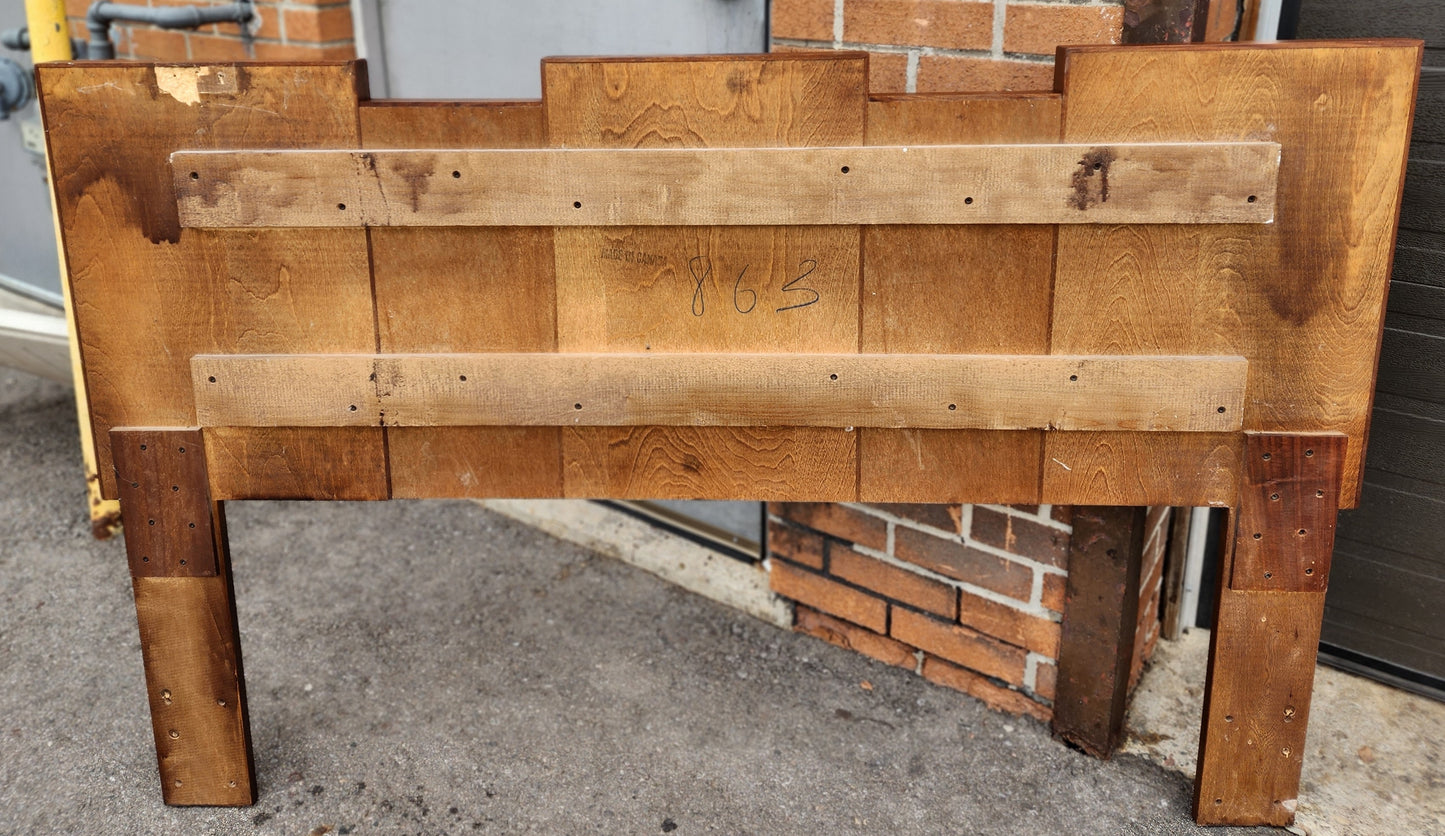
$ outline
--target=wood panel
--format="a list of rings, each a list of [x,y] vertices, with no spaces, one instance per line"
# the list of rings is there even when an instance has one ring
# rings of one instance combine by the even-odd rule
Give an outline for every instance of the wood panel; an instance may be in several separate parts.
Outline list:
[[[557,333],[559,351],[729,351],[854,352],[858,350],[859,232],[852,227],[576,228],[556,229]],[[544,116],[549,146],[575,148],[859,146],[864,141],[866,60],[862,54],[836,53],[754,57],[720,56],[682,63],[662,60],[549,60],[543,63]],[[604,485],[644,487],[643,474],[669,498],[759,499],[778,495],[788,474],[800,480],[792,487],[821,499],[850,499],[856,496],[856,434],[821,428],[768,429],[714,428],[652,430],[581,428],[567,431],[562,442],[567,495],[596,495]],[[636,461],[648,464],[642,474],[630,472]],[[698,458],[701,451],[720,458]]]
[[[1344,458],[1346,437],[1339,435],[1294,435],[1255,433],[1246,435],[1244,475],[1239,502],[1234,557],[1229,583],[1231,589],[1323,592],[1328,585],[1338,503],[1339,472]]]
[[[1054,237],[1053,226],[971,226],[870,226],[863,230],[864,265],[861,304],[861,350],[866,352],[1047,354]],[[869,428],[861,430],[859,500],[874,502],[1039,502],[1041,436],[1038,431],[916,430],[891,431]],[[1060,99],[1050,94],[934,94],[878,97],[868,105],[868,143],[1003,143],[1052,141],[1059,135]]]
[[[1083,432],[1075,433],[1047,433],[1043,464],[1042,503],[1059,504],[1177,505],[1194,507],[1232,505],[1237,501],[1242,445],[1239,433],[1191,434],[1112,432]]]
[[[1211,637],[1210,664],[1194,811],[1200,824],[1260,825],[1285,826],[1294,821],[1324,598],[1323,592],[1238,591],[1225,587],[1221,591],[1216,628]]]
[[[495,353],[419,355],[198,355],[192,361],[199,419],[206,426],[586,426],[914,427],[991,429],[1128,430],[1217,432],[1238,429],[1247,364],[1240,358],[1152,357],[1069,357],[1056,355],[826,354],[702,354]]]
[[[551,228],[434,228],[379,228],[370,231],[377,309],[379,350],[393,352],[556,351],[556,315],[553,243]],[[450,427],[452,428],[387,428],[391,491],[397,497],[553,497],[561,495],[560,436],[557,428]],[[545,144],[540,102],[390,102],[361,107],[362,145],[370,149],[412,147],[418,142],[432,148],[537,148]]]
[[[117,61],[46,65],[38,69],[60,225],[65,246],[103,490],[108,499],[117,496],[107,433],[112,426],[194,426],[188,364],[193,353],[253,351],[371,351],[376,338],[364,231],[357,230],[186,230],[179,226],[166,158],[175,148],[357,147],[357,98],[365,92],[365,75],[352,63],[317,64],[300,73],[288,66],[239,65],[168,67]],[[356,439],[363,444],[381,444],[379,431]]]
[[[373,442],[378,431],[372,427],[326,428],[302,427],[209,427],[204,429],[211,493],[216,500],[253,499],[379,500],[389,498],[387,463],[382,445]]]
[[[658,225],[662,226],[1036,223],[1266,223],[1272,219],[1280,150],[1274,143],[891,146],[834,148],[642,148],[609,150],[181,151],[171,156],[181,222],[189,227],[545,226]]]
[[[219,573],[213,547],[212,502],[207,479],[206,457],[201,430],[113,428],[111,443],[126,529],[125,539],[131,574],[135,577],[214,577]]]
[[[1420,49],[1418,41],[1327,43],[1293,43],[1261,48],[1245,45],[1067,49],[1060,63],[1062,90],[1069,104],[1063,124],[1063,141],[1089,141],[1105,136],[1133,141],[1273,140],[1283,147],[1277,222],[1265,227],[1092,226],[1060,228],[1052,351],[1062,352],[1243,354],[1251,362],[1245,428],[1266,431],[1340,431],[1350,435],[1341,504],[1355,505],[1378,346]]]

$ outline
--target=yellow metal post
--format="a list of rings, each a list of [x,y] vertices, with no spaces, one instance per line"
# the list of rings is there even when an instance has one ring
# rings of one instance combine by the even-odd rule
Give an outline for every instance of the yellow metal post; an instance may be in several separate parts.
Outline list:
[[[52,175],[50,185],[51,206],[59,255],[60,282],[64,299],[75,393],[79,418],[80,437],[89,493],[89,512],[94,536],[103,539],[112,536],[120,524],[120,511],[118,501],[102,499],[85,386],[81,371],[79,345],[71,296],[68,273],[56,206],[55,189]],[[69,29],[63,0],[25,0],[27,20],[33,63],[73,60]]]

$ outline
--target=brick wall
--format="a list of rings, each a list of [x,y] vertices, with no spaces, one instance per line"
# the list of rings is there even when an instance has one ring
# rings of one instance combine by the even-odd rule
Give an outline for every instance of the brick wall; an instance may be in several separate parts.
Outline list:
[[[230,23],[208,25],[196,30],[166,30],[140,25],[115,24],[111,30],[117,58],[177,62],[259,60],[292,61],[348,59],[356,58],[350,0],[288,0],[273,2],[262,1],[254,3],[258,17],[245,26],[249,34],[243,35],[241,25]],[[84,17],[92,0],[65,0],[73,37],[89,40]],[[128,5],[146,6],[179,5],[221,5],[228,0],[131,0]]]
[[[833,48],[870,51],[870,81],[873,92],[899,92],[1051,90],[1054,52],[1059,44],[1120,42],[1124,19],[1124,0],[839,0],[773,0],[771,21],[773,50]]]

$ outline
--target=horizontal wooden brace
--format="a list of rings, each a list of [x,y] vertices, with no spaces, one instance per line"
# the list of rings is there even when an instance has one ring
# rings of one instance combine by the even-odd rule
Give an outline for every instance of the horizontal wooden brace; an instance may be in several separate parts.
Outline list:
[[[171,156],[181,223],[193,227],[493,226],[1171,223],[1266,223],[1272,221],[1281,146],[1270,142],[1202,143],[896,146],[822,148],[457,150],[179,151]]]
[[[1248,361],[1240,357],[779,354],[488,354],[424,355],[198,355],[191,359],[197,414],[202,426],[774,426],[1101,430],[1239,431]]]

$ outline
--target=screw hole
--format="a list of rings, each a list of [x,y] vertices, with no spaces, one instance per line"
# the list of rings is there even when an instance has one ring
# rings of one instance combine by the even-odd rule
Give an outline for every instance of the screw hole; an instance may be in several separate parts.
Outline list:
[[[1305,454],[1306,457],[1311,457],[1314,455],[1314,451],[1311,449],[1306,449]]]
[[[1258,540],[1262,539],[1262,533],[1254,533],[1253,535],[1253,539]]]
[[[148,449],[147,445],[143,443],[143,444],[140,445],[139,449],[143,451],[147,450]]]
[[[149,518],[148,523],[150,526],[154,526],[156,522],[154,519],[150,519]]]
[[[1267,452],[1262,455],[1262,460],[1268,461],[1272,459],[1272,454]]]
[[[1222,805],[1222,798],[1216,798],[1213,802],[1217,805]]]
[[[965,205],[973,205],[974,199],[970,196],[964,198]]]
[[[1252,204],[1257,201],[1257,195],[1249,195],[1247,198],[1247,202]]]
[[[187,524],[190,529],[195,529],[197,525],[193,522]]]
[[[1272,573],[1267,571],[1264,574],[1265,579],[1271,579],[1272,577]]]
[[[845,165],[840,168],[842,174],[848,174],[850,170],[849,166]]]
[[[1317,498],[1321,498],[1325,496],[1325,492],[1322,490],[1317,490],[1316,492],[1316,496]]]
[[[1072,382],[1077,382],[1078,378],[1078,374],[1071,374],[1069,377],[1069,381]]]
[[[835,382],[838,378],[838,376],[835,372],[834,374],[830,374],[830,380],[835,380]]]
[[[1098,171],[1102,169],[1102,163],[1096,162],[1093,165],[1093,170]]]
[[[141,560],[144,564],[150,562],[150,558],[147,556],[142,556]]]
[[[582,408],[582,404],[580,403],[575,403],[574,406],[574,410],[581,410]]]
[[[187,560],[185,559],[180,559],[179,561],[179,565],[183,566],[187,565]]]
[[[576,209],[580,209],[582,205],[580,201],[575,201],[573,205],[575,210]]]
[[[130,483],[132,488],[137,488],[139,483],[134,481]]]
[[[337,206],[338,210],[343,211],[345,211],[347,207],[345,203],[338,203]]]
[[[464,382],[468,379],[466,375],[459,375],[459,380]]]
[[[173,729],[168,732],[170,739],[178,739],[180,736],[179,732]],[[180,781],[178,780],[176,785],[180,785]]]
[[[453,178],[457,179],[461,179],[461,172],[458,170],[454,170],[452,173]]]
[[[1222,414],[1226,413],[1226,408],[1227,407],[1221,406],[1217,408],[1217,413]]]
[[[219,698],[215,701],[219,707],[224,707],[228,704],[224,698]],[[234,781],[233,784],[234,786]]]
[[[190,179],[195,180],[199,180],[199,173],[196,171],[191,171],[189,174]]]
[[[957,407],[956,408],[956,404],[950,403],[947,408],[951,411],[955,411]]]
[[[358,409],[356,405],[350,405],[348,410],[354,412]]]
[[[232,780],[228,782],[228,787],[233,788],[237,787],[237,782],[234,780]]]
[[[182,447],[179,447],[178,450],[179,453],[183,454],[186,452],[186,448]]]
[[[174,492],[178,492],[180,490],[179,489],[178,485],[173,485],[172,487],[172,491]]]
[[[1298,535],[1301,536],[1305,536],[1307,533],[1306,529],[1302,529],[1304,528],[1298,530]]]
[[[1307,568],[1303,571],[1305,575],[1310,576],[1314,574],[1314,568]]]
[[[1232,723],[1234,719],[1232,715],[1226,715],[1225,717],[1225,721],[1228,722]]]
[[[216,381],[216,377],[212,376],[208,376],[208,382],[214,384]]]
[[[1280,499],[1280,495],[1277,493],[1272,493],[1270,496],[1271,501],[1277,501]]]

